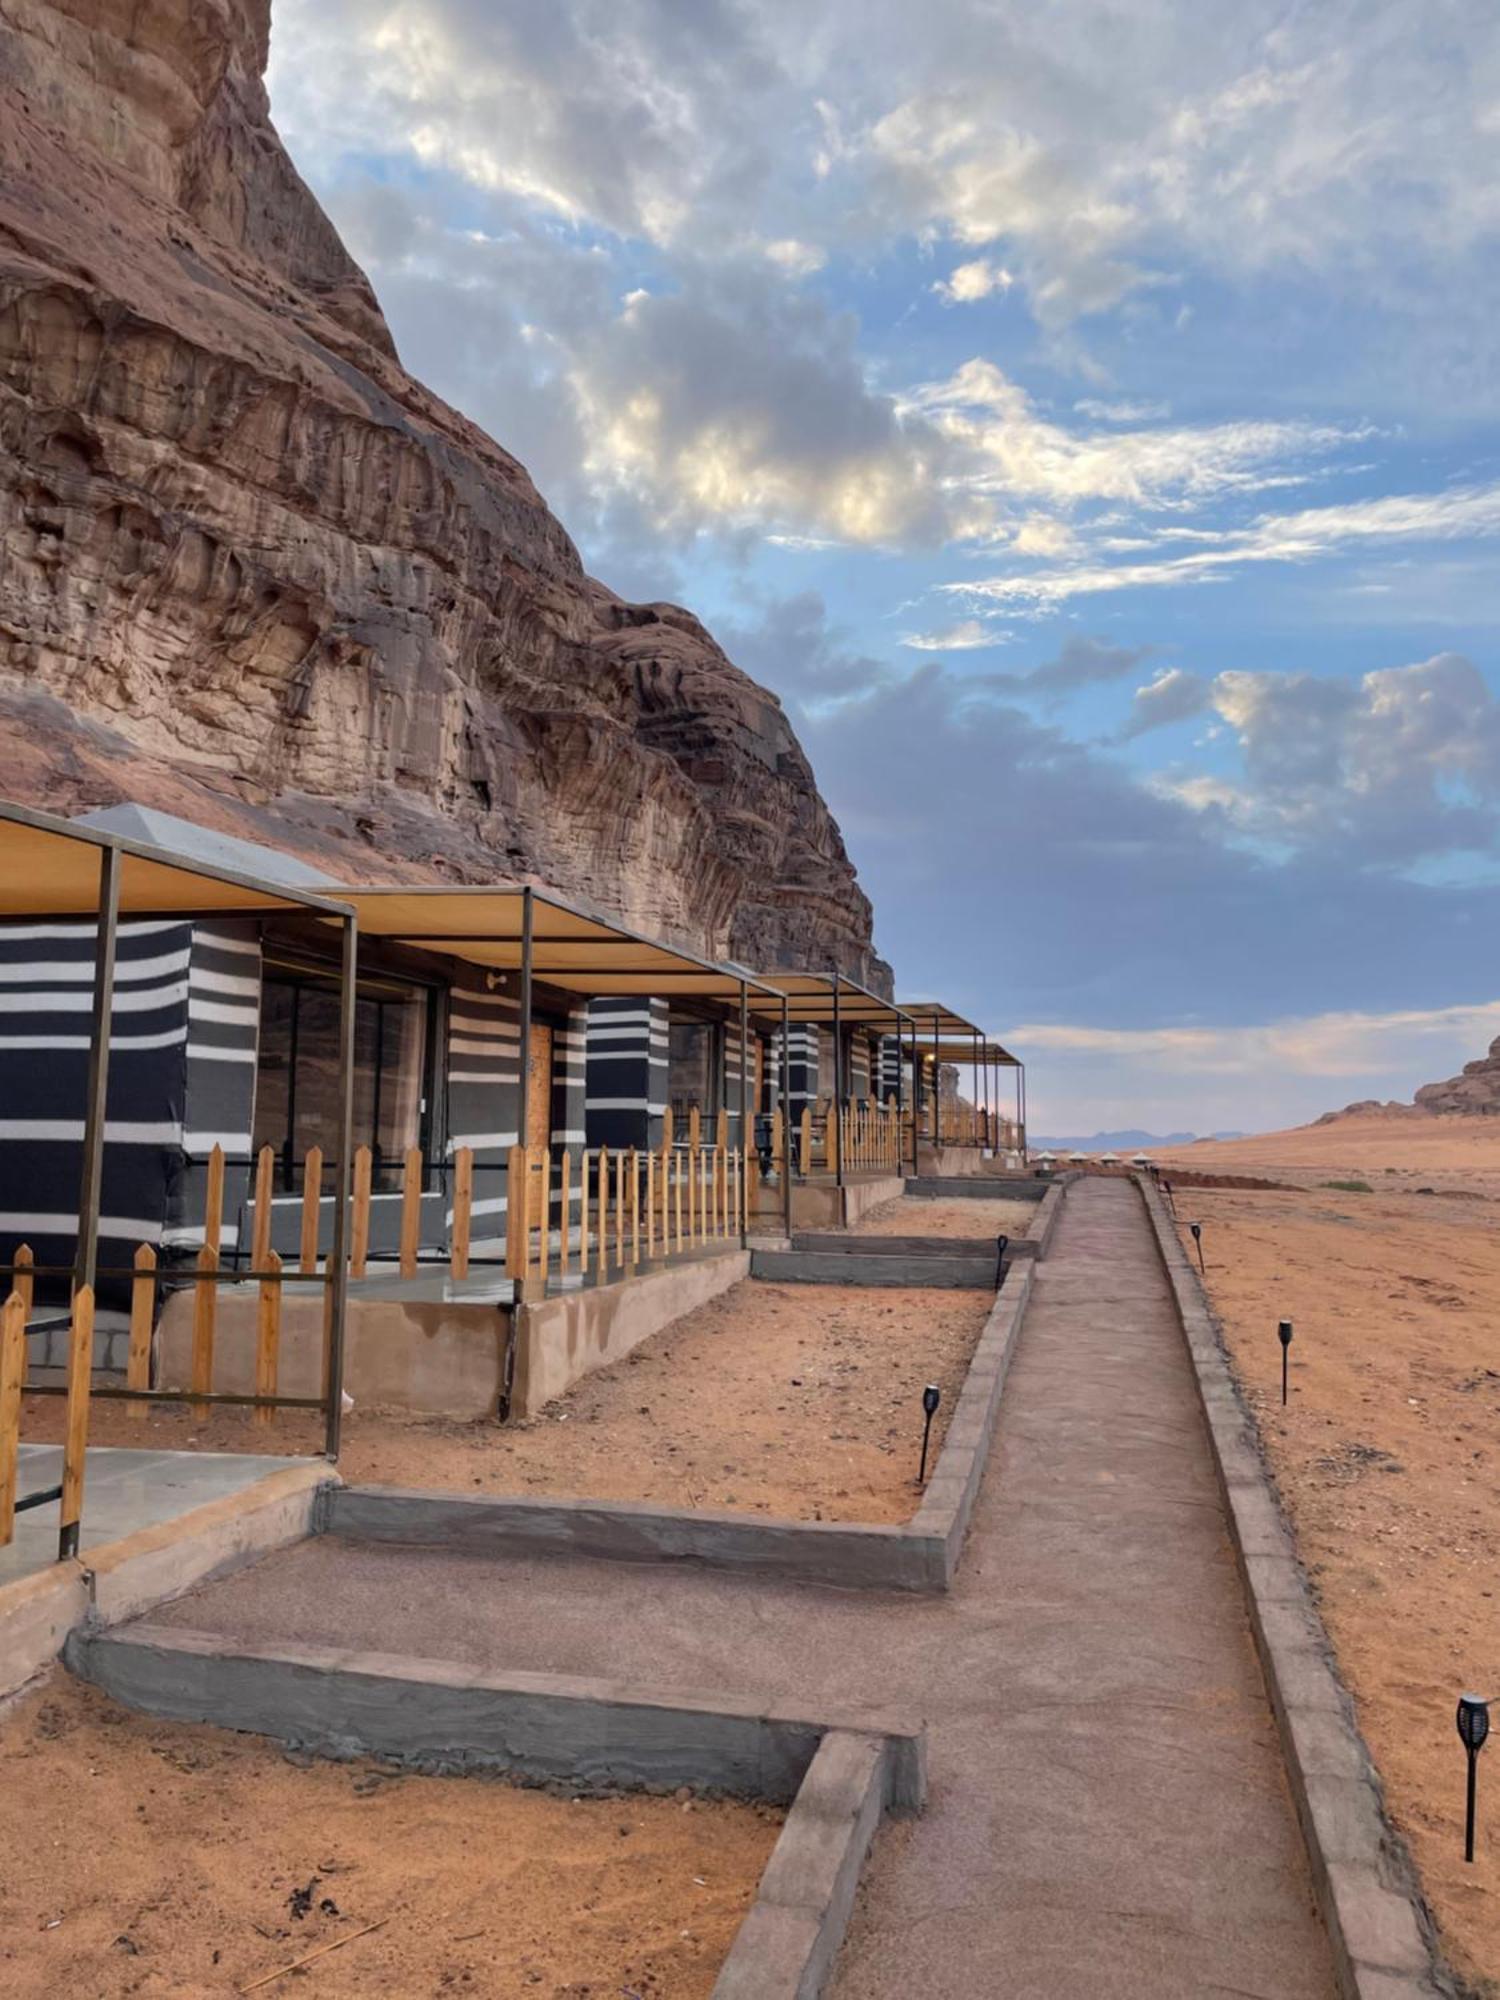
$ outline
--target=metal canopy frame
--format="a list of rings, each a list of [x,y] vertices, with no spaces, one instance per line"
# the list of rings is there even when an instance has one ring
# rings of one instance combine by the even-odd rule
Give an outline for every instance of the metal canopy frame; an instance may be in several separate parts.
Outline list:
[[[826,972],[786,970],[762,973],[761,979],[781,993],[783,1068],[788,1070],[787,1032],[791,1023],[832,1026],[834,1036],[835,1080],[833,1124],[836,1186],[844,1186],[843,1134],[840,1116],[847,1098],[841,1031],[846,1026],[884,1026],[895,1033],[900,1048],[903,1027],[914,1026],[902,1008],[833,967]],[[898,1119],[904,1114],[904,1086],[899,1059],[897,1067]],[[790,1235],[790,1173],[785,1203],[787,1231]]]
[[[1015,1121],[1018,1128],[1021,1152],[1025,1153],[1025,1064],[971,1021],[937,1000],[902,1001],[904,1010],[926,1030],[930,1028],[932,1041],[924,1043],[919,1053],[932,1061],[934,1104],[940,1103],[938,1072],[944,1062],[972,1067],[977,1095],[981,1094],[987,1115],[991,1105],[991,1081],[993,1073],[993,1105],[998,1117],[1000,1085],[999,1070],[1010,1067],[1015,1073]],[[920,1107],[920,1061],[914,1064],[914,1094]],[[938,1114],[935,1108],[934,1131],[938,1131]],[[918,1121],[914,1111],[914,1130]]]
[[[376,936],[519,977],[518,1132],[529,1130],[530,1076],[529,1051],[536,981],[581,998],[646,997],[719,1000],[739,1028],[740,1147],[745,1150],[752,1138],[748,1118],[749,1023],[753,993],[757,1009],[782,999],[775,989],[738,965],[717,963],[688,950],[654,940],[536,886],[459,886],[418,884],[341,887],[368,937]]]
[[[307,911],[341,927],[342,936],[339,1053],[339,1132],[334,1195],[334,1234],[325,1277],[331,1295],[325,1393],[315,1404],[325,1411],[325,1452],[336,1460],[340,1442],[347,1279],[347,1221],[352,1125],[352,1082],[358,925],[353,908],[334,897],[169,853],[139,840],[0,801],[0,922],[14,924],[93,917],[97,927],[75,1257],[71,1272],[74,1294],[96,1283],[117,941],[121,919],[194,920]],[[79,1546],[93,1352],[82,1352],[75,1332],[66,1385],[67,1419],[63,1484],[55,1496],[60,1500],[59,1559],[75,1556]],[[306,1408],[308,1398],[256,1398],[257,1404]],[[153,1391],[110,1390],[112,1399],[154,1400]],[[215,1397],[210,1390],[194,1401],[247,1400]]]

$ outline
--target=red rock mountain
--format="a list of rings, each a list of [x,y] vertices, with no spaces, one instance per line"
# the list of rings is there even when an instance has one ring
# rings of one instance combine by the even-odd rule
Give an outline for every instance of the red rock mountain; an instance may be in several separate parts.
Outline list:
[[[764,965],[829,962],[883,982],[870,942],[870,909],[800,747],[776,699],[736,669],[688,611],[626,603],[593,579],[519,463],[403,371],[374,295],[280,145],[263,87],[270,0],[0,0],[0,794],[67,812],[129,796],[253,838],[270,838],[348,876],[535,877],[651,930]]]

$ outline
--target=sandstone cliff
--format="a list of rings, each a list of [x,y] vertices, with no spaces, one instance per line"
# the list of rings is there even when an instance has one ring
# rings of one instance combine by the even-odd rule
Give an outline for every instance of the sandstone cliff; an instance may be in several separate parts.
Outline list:
[[[263,84],[270,0],[0,0],[0,794],[67,812],[128,796],[290,848],[354,878],[436,874],[469,881],[531,875],[651,930],[764,965],[839,962],[878,984],[867,902],[780,704],[735,668],[687,611],[627,604],[584,574],[577,552],[517,461],[404,373],[371,290],[293,167],[270,122]]]
[[[1500,1038],[1491,1041],[1486,1057],[1467,1063],[1459,1076],[1423,1086],[1414,1093],[1415,1106],[1418,1110],[1435,1113],[1463,1113],[1473,1115],[1500,1115]]]

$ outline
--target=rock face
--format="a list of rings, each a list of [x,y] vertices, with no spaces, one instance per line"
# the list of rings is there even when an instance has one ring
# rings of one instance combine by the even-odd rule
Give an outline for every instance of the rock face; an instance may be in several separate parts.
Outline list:
[[[350,877],[537,878],[651,931],[765,966],[829,963],[889,990],[870,943],[870,908],[778,701],[734,667],[692,615],[671,605],[630,605],[593,580],[517,461],[404,373],[371,289],[298,175],[271,125],[263,83],[270,0],[0,0],[0,794],[66,812],[129,797],[291,849]]]
[[[1414,1095],[1416,1108],[1434,1113],[1459,1113],[1482,1116],[1500,1115],[1500,1037],[1491,1042],[1486,1057],[1467,1063],[1459,1076],[1419,1088]]]

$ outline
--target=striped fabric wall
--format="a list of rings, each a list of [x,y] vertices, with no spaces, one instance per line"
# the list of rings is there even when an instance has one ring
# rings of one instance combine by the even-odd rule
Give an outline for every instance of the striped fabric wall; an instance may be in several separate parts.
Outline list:
[[[587,1054],[589,1018],[588,1003],[580,1000],[571,1008],[565,1023],[554,1027],[553,1050],[553,1100],[551,1146],[555,1158],[567,1149],[574,1165],[570,1176],[569,1223],[577,1223],[580,1214],[581,1178],[577,1170],[586,1136]],[[553,1223],[561,1223],[560,1195],[555,1191],[552,1198]]]
[[[486,990],[482,972],[456,966],[449,995],[446,1070],[448,1101],[448,1158],[461,1146],[474,1149],[473,1245],[476,1253],[491,1255],[506,1233],[505,1167],[509,1148],[518,1143],[519,1075],[519,1002],[514,995]],[[449,1176],[444,1205],[445,1229],[451,1229],[451,1180]]]
[[[816,1025],[792,1024],[788,1030],[789,1114],[793,1120],[800,1119],[804,1107],[810,1104],[816,1107],[819,1095],[820,1031]],[[780,1034],[778,1030],[773,1049],[775,1060],[779,1063]]]
[[[19,1243],[28,1242],[40,1264],[70,1264],[75,1252],[95,954],[95,928],[91,923],[0,924],[0,1255],[8,1263]],[[186,1089],[192,932],[188,923],[124,922],[119,931],[102,1179],[99,1260],[102,1266],[128,1264],[142,1241],[159,1246],[181,1168]],[[113,1302],[128,1295],[128,1286],[100,1282],[100,1296]],[[38,1290],[66,1296],[66,1279]]]
[[[642,1148],[659,1145],[668,1084],[668,1003],[660,998],[598,998],[587,1003],[586,1084],[585,1105],[587,1144]]]
[[[225,1155],[225,1188],[221,1247],[227,1255],[239,1247],[240,1220],[253,1179],[252,1139],[260,1015],[261,947],[252,925],[200,924],[193,929],[190,949],[185,1101],[181,1168],[170,1192],[162,1242],[175,1251],[190,1252],[202,1246],[208,1157],[217,1143]]]
[[[882,1103],[887,1102],[896,1097],[900,1090],[902,1064],[900,1042],[896,1036],[887,1035],[880,1038],[879,1047],[880,1098]]]
[[[845,1094],[852,1103],[870,1099],[870,1068],[869,1036],[865,1030],[857,1028],[849,1035],[846,1057]]]
[[[727,1023],[724,1033],[724,1125],[726,1145],[733,1150],[741,1145],[740,1116],[741,1097],[740,1092],[741,1058],[739,1023],[737,1017]],[[754,1082],[756,1071],[756,1039],[752,1026],[746,1052],[750,1085],[748,1100],[752,1124],[757,1107],[754,1102]]]

